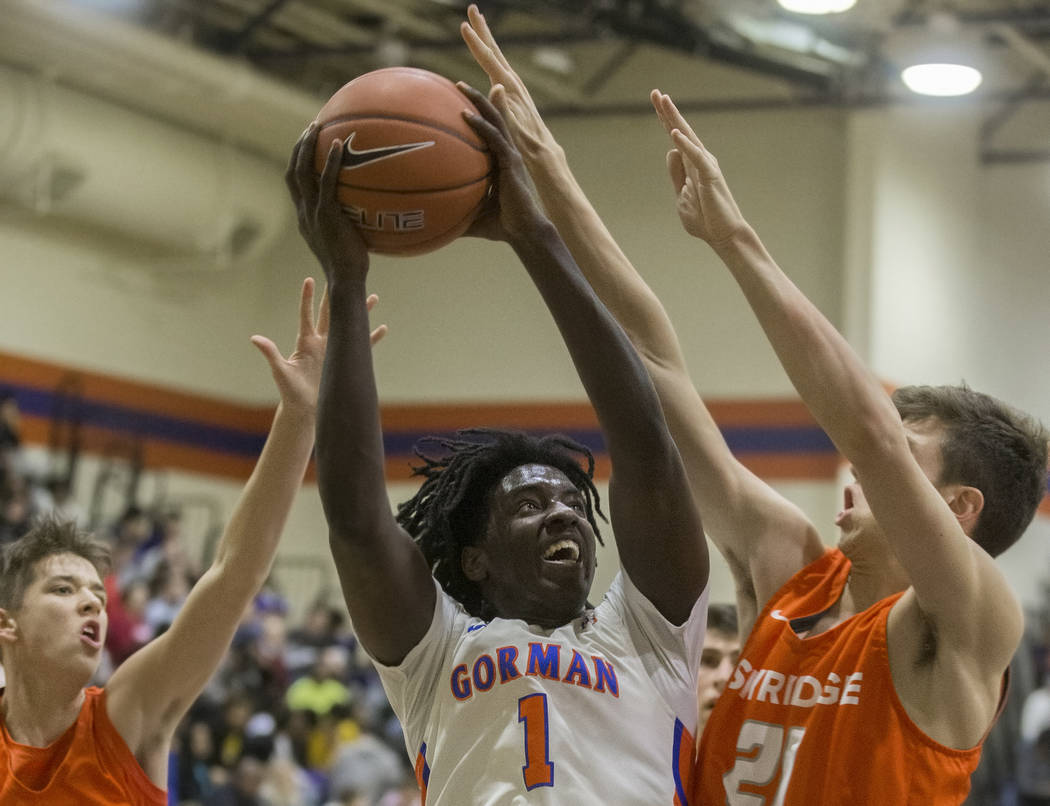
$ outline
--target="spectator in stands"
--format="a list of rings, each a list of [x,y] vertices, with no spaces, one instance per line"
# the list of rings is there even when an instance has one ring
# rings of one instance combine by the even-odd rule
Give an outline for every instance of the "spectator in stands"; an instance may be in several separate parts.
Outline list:
[[[293,710],[309,710],[320,716],[326,715],[336,704],[349,704],[351,698],[349,689],[343,681],[347,668],[347,653],[344,648],[337,646],[328,646],[321,651],[310,672],[297,680],[289,687],[286,697],[287,706]]]
[[[16,540],[28,532],[34,515],[28,484],[24,478],[16,472],[9,472],[0,493],[0,545]]]
[[[191,801],[195,802],[202,801],[211,795],[216,788],[212,773],[212,769],[215,763],[216,750],[211,728],[205,721],[198,719],[191,719],[182,734],[178,752],[176,793],[179,802]]]
[[[161,563],[150,581],[150,598],[145,609],[145,620],[155,635],[159,635],[171,625],[182,606],[192,586],[192,581],[180,566]]]
[[[53,515],[61,520],[74,522],[81,528],[87,528],[87,515],[85,510],[75,499],[69,479],[64,477],[53,477],[48,479],[46,485],[50,500],[50,509]]]
[[[224,705],[220,722],[215,733],[216,760],[219,765],[227,769],[233,769],[244,753],[247,724],[255,710],[253,702],[244,694],[236,693],[231,695]]]
[[[712,711],[735,667],[740,653],[741,641],[739,634],[736,604],[715,604],[708,606],[707,629],[704,639],[698,676],[698,701],[699,709],[698,734],[702,732]]]
[[[1017,781],[1020,806],[1050,806],[1050,654],[1044,654],[1042,658],[1041,685],[1033,690],[1025,697],[1020,719],[1020,735],[1017,758]]]
[[[265,778],[266,768],[264,762],[250,756],[244,756],[237,763],[230,781],[219,787],[202,801],[205,806],[271,806],[270,802],[262,796],[261,791]]]
[[[6,389],[0,391],[0,454],[18,449],[21,443],[21,422],[20,409],[14,393]]]
[[[371,732],[366,731],[359,734],[355,739],[341,744],[337,747],[329,770],[330,790],[332,796],[337,803],[352,802],[354,796],[361,798],[367,806],[375,806],[386,791],[399,787],[405,779],[407,772],[404,754],[396,751]]]
[[[328,646],[341,643],[340,635],[345,619],[342,613],[329,605],[323,599],[313,603],[308,610],[301,626],[289,632],[286,658],[289,672],[293,678],[297,678],[308,672],[315,663],[321,650]]]
[[[106,608],[109,619],[109,627],[106,637],[106,645],[113,668],[118,666],[135,651],[145,645],[153,636],[153,630],[144,617],[149,595],[149,589],[145,582],[138,580],[133,582],[119,592],[119,596],[108,599]]]

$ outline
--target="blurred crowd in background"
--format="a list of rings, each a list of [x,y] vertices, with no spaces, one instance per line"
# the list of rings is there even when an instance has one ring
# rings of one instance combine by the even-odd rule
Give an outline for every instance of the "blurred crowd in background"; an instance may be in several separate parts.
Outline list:
[[[416,806],[421,801],[405,751],[400,726],[389,705],[374,669],[355,640],[342,602],[323,598],[309,605],[302,617],[292,620],[290,603],[271,580],[246,612],[221,667],[181,724],[173,748],[169,777],[169,803],[208,806]],[[202,560],[187,549],[204,541],[187,539],[179,510],[154,511],[129,505],[115,521],[94,530],[95,536],[109,545],[114,566],[106,579],[109,625],[103,663],[93,684],[101,686],[127,657],[168,628],[202,569]],[[14,394],[0,390],[0,547],[28,532],[37,516],[53,512],[87,528],[85,509],[73,500],[67,485],[33,472],[21,447],[19,406]]]
[[[373,668],[355,640],[342,601],[323,597],[306,608],[305,615],[293,623],[289,601],[271,580],[247,610],[223,664],[181,724],[173,749],[169,778],[169,803],[208,806],[418,806],[421,797],[404,748],[401,731]],[[112,548],[113,568],[107,579],[109,627],[105,658],[94,684],[101,685],[121,662],[168,627],[201,571],[202,561],[186,548],[206,541],[186,539],[179,510],[154,511],[129,504],[117,519],[94,532]],[[1028,612],[1028,633],[1011,666],[1010,693],[1003,712],[987,740],[966,806],[1050,806],[1050,582],[1046,584],[1041,609]],[[87,527],[84,508],[74,500],[68,482],[31,471],[21,448],[18,402],[14,394],[0,390],[0,547],[31,529],[34,517],[53,512]]]

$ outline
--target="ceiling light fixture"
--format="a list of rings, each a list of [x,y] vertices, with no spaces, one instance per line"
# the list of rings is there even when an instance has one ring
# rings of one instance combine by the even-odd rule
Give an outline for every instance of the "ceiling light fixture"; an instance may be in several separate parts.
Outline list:
[[[912,65],[904,69],[901,74],[902,81],[912,91],[918,94],[943,97],[961,96],[972,93],[982,83],[982,73],[975,68],[967,65],[947,63],[927,63]]]
[[[972,32],[963,31],[959,21],[951,14],[940,12],[929,15],[925,28],[917,31],[908,58],[900,63],[906,65],[901,72],[901,79],[907,88],[918,94],[941,97],[961,96],[972,93],[981,84],[983,77],[977,66],[980,62],[980,48]]]
[[[778,0],[779,4],[786,10],[801,14],[821,15],[825,14],[840,13],[846,11],[855,5],[856,0]]]

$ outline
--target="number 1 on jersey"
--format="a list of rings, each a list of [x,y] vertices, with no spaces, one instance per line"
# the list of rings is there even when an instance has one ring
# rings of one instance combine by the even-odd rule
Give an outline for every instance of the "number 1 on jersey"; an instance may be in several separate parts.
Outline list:
[[[518,702],[518,721],[524,724],[524,744],[526,765],[522,769],[526,791],[537,787],[554,785],[554,765],[549,759],[547,696],[541,692],[521,697]]]

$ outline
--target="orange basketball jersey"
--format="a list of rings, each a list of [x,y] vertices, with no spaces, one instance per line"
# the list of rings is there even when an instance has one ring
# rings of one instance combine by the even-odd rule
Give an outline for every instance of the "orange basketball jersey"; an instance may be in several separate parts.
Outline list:
[[[889,804],[896,806],[946,806],[964,801],[981,749],[955,750],[942,745],[925,735],[909,718],[892,685],[885,630],[889,611],[901,594],[886,598],[828,631],[800,639],[789,621],[823,612],[841,597],[851,562],[836,548],[796,574],[774,595],[756,621],[734,673],[710,717],[700,746],[691,802],[713,806],[815,806],[822,804]]]
[[[84,703],[75,723],[50,746],[41,749],[15,743],[0,720],[0,804],[55,806],[166,806],[167,794],[152,783],[110,721],[105,709],[105,697],[103,689],[92,687],[87,689]]]

